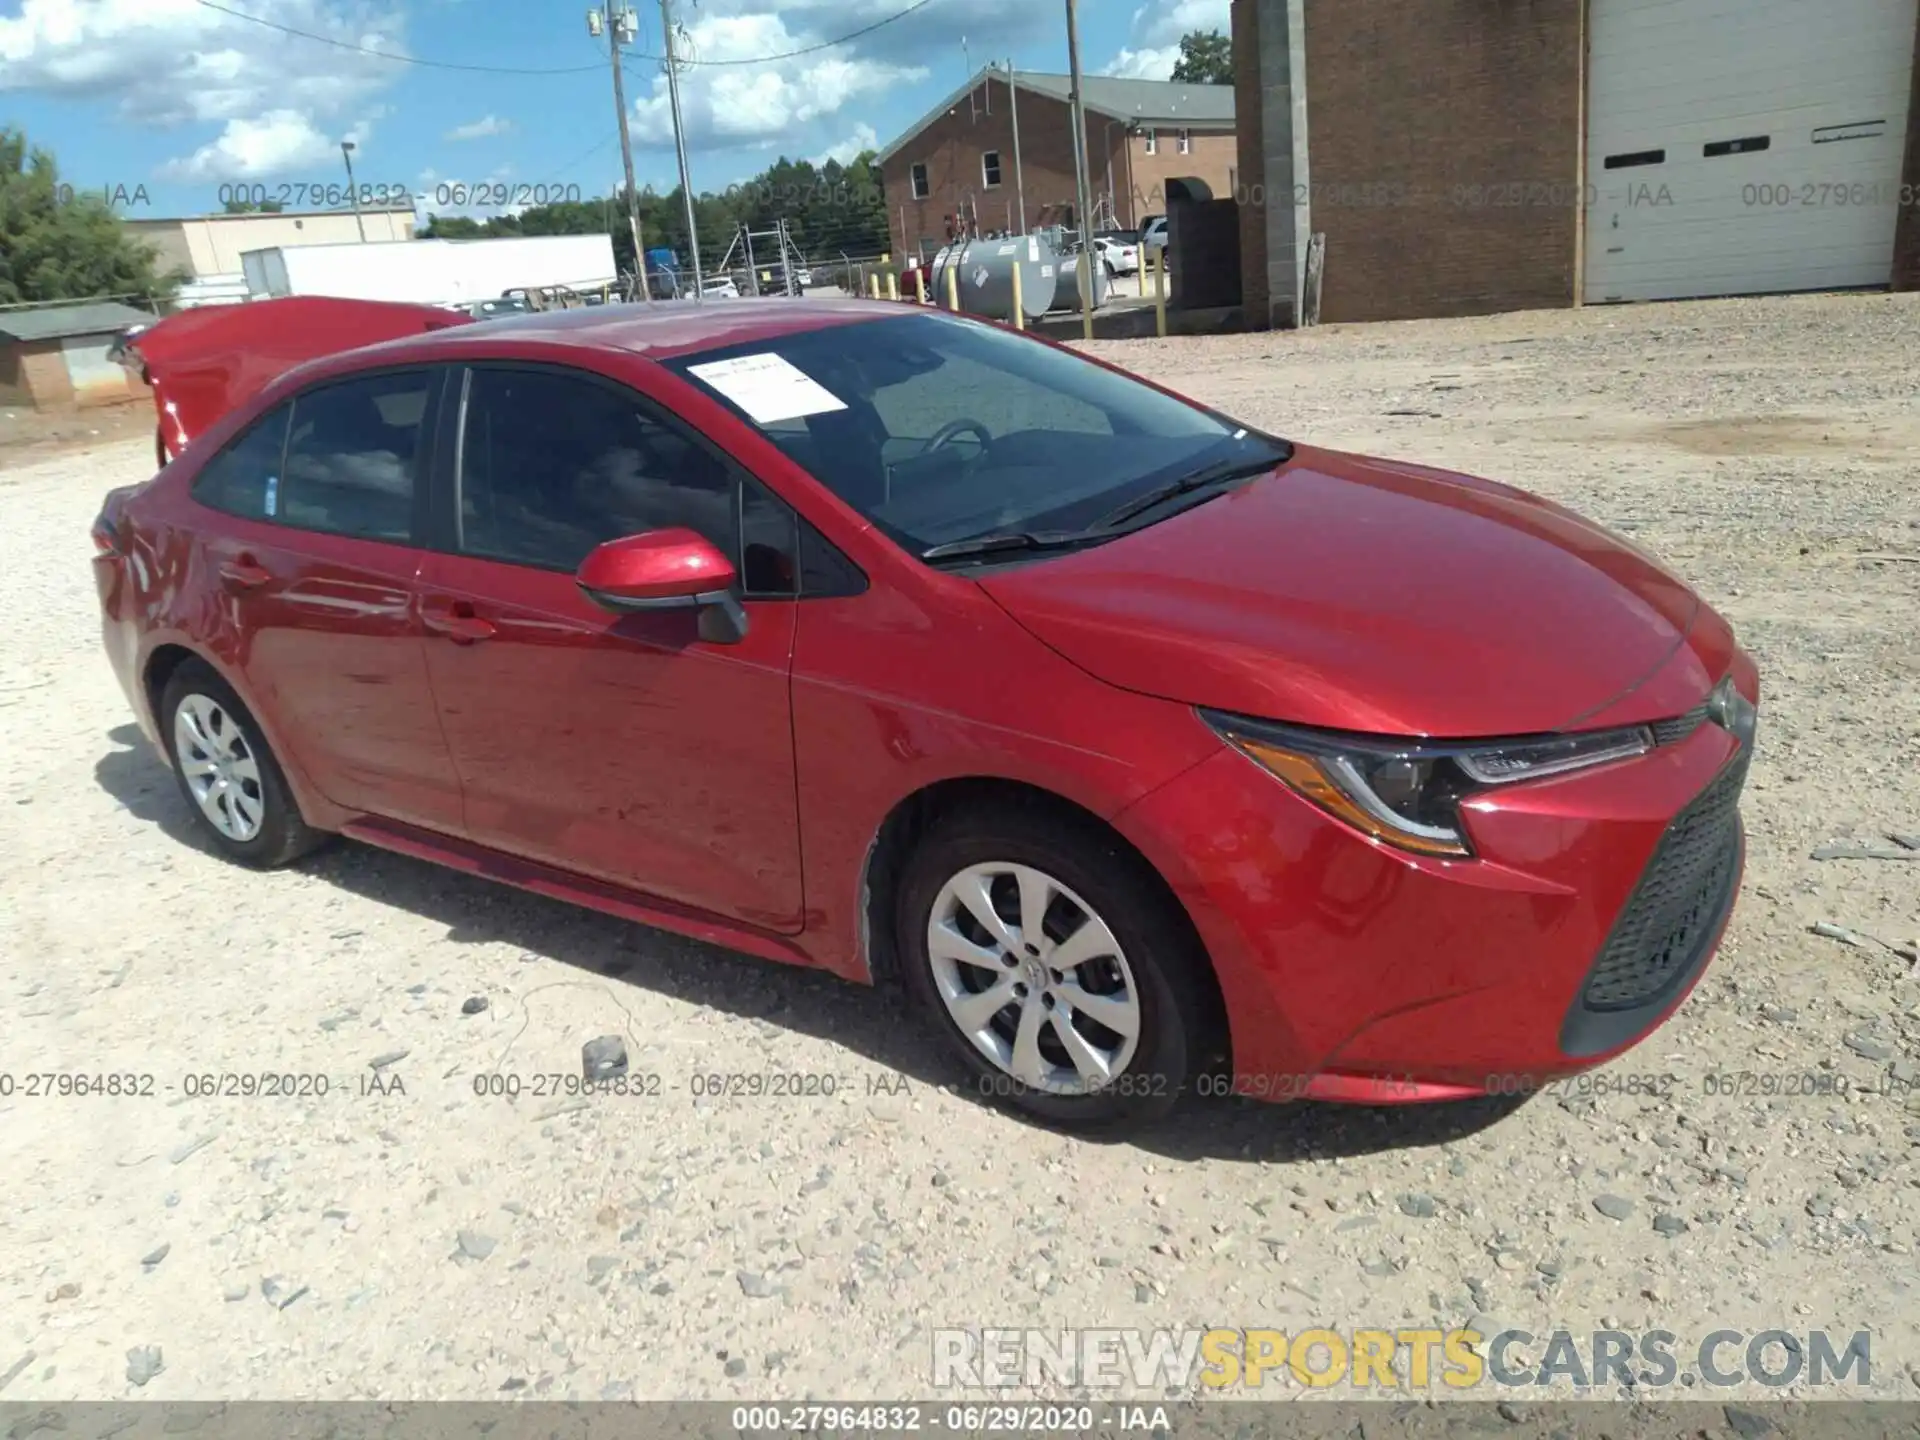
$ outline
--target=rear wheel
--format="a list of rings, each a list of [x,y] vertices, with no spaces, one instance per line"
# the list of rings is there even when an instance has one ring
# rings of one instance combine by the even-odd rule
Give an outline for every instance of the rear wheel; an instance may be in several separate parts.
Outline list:
[[[327,836],[305,824],[279,765],[250,713],[229,685],[204,662],[189,661],[180,665],[167,680],[159,708],[160,732],[171,750],[176,781],[200,828],[228,859],[263,870],[283,865],[321,844]]]
[[[1205,1047],[1208,1006],[1200,976],[1206,960],[1155,878],[1134,855],[1097,827],[1046,809],[1009,806],[959,812],[929,831],[906,865],[897,899],[897,942],[909,991],[944,1048],[968,1072],[970,1090],[1066,1128],[1109,1131],[1135,1127],[1167,1113],[1182,1098]]]

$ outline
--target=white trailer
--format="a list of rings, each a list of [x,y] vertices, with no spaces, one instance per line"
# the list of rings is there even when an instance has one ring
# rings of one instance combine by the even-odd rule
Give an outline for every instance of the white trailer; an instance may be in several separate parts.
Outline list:
[[[600,235],[451,240],[432,239],[274,247],[243,252],[241,258],[250,299],[317,296],[453,306],[498,297],[510,290],[563,286],[583,292],[617,283],[611,237]]]

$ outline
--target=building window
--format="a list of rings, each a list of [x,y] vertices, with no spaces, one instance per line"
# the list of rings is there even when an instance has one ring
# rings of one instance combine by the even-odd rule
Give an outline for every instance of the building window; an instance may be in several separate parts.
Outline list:
[[[1178,131],[1177,145],[1179,153],[1183,155],[1191,153],[1191,141],[1190,132],[1183,128]]]
[[[1143,131],[1144,141],[1144,153],[1148,155],[1157,154],[1157,131],[1152,128],[1147,128]]]
[[[1000,155],[998,151],[985,151],[982,156],[982,175],[985,188],[996,188],[1000,186],[1002,177]]]
[[[923,162],[912,164],[910,171],[910,182],[913,199],[920,200],[928,198],[930,194],[930,186],[927,165]]]

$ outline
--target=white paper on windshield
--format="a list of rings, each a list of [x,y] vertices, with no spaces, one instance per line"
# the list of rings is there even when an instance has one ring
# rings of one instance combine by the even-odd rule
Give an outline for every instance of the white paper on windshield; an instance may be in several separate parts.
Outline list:
[[[767,424],[845,409],[847,405],[783,357],[771,352],[690,366],[688,371],[738,406],[757,424]]]

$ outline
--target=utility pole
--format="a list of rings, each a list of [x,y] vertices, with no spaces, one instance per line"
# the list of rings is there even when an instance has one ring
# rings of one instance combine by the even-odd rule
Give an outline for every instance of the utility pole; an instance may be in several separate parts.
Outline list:
[[[1017,107],[1017,79],[1012,60],[1009,56],[1007,72],[1010,95],[1009,100],[1012,136],[1016,201],[1019,217],[1018,235],[1027,234],[1027,220],[1024,199],[1024,192]]]
[[[1084,277],[1082,295],[1084,338],[1092,339],[1095,274],[1092,244],[1086,126],[1077,33],[1076,0],[1066,0],[1066,19],[1071,91],[1070,102],[1076,181],[1076,208],[1081,245],[1081,265],[1077,268]]]
[[[621,47],[623,39],[630,42],[637,36],[637,16],[630,6],[615,12],[603,12],[597,8],[587,11],[588,34],[597,38],[604,28],[608,36],[626,190],[629,224],[635,255],[636,282],[641,294],[649,304],[653,299],[647,279],[645,250],[642,243],[637,191],[632,155],[621,62]]]
[[[359,205],[351,164],[351,153],[355,148],[354,141],[341,141],[341,149],[348,179],[348,190],[355,216],[360,241],[365,242],[364,220]]]
[[[703,301],[703,280],[693,196],[691,190],[678,83],[674,24],[671,12],[671,0],[660,0],[665,42],[665,66],[669,83],[669,95],[681,190],[683,198],[696,305]]]

